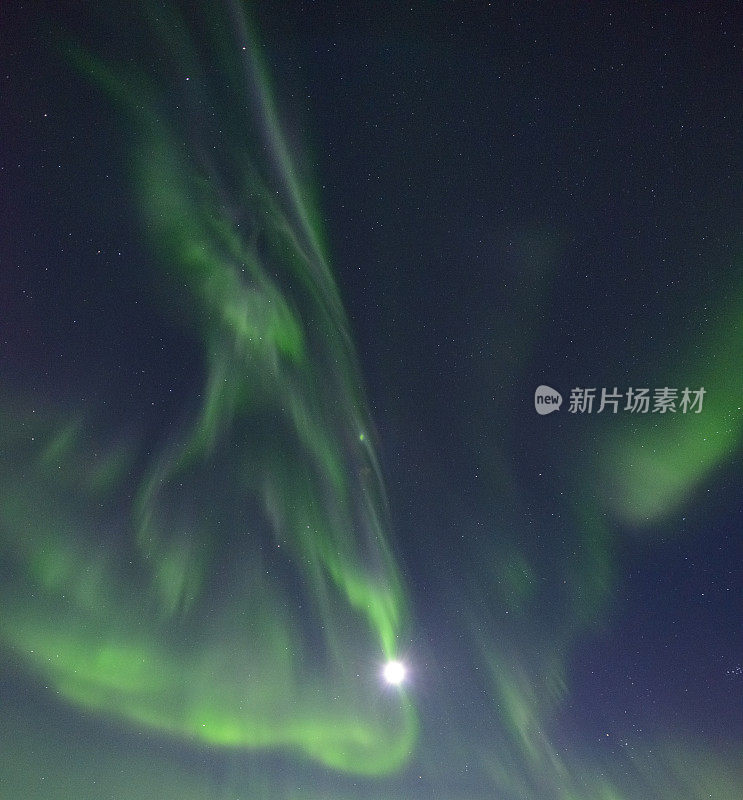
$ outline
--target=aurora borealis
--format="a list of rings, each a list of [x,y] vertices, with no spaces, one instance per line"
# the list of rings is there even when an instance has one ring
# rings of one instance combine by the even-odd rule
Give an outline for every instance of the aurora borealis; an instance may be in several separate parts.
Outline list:
[[[218,798],[222,800],[692,800],[743,796],[743,547],[741,527],[743,416],[743,160],[740,149],[740,13],[724,7],[700,23],[695,10],[564,8],[382,4],[375,13],[313,5],[115,1],[3,10],[3,244],[0,271],[0,798]],[[705,387],[700,413],[571,413],[535,414],[533,390],[545,383],[567,398],[575,387]]]

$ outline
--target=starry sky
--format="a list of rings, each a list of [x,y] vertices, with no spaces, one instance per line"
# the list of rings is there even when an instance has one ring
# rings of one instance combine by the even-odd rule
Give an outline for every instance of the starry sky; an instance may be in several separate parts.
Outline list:
[[[357,4],[67,0],[6,4],[0,10],[0,755],[0,798],[302,800],[737,800],[743,795],[743,226],[742,13],[734,4],[391,3]],[[538,414],[538,386],[562,399],[552,414]]]

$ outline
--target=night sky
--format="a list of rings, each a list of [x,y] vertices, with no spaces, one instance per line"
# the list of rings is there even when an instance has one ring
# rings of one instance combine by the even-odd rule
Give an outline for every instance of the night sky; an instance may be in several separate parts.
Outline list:
[[[0,18],[0,799],[161,800],[739,800],[743,795],[743,105],[743,12],[734,4],[375,3],[364,11],[353,3],[66,2],[1,4]],[[559,408],[542,415],[544,393],[561,396]]]

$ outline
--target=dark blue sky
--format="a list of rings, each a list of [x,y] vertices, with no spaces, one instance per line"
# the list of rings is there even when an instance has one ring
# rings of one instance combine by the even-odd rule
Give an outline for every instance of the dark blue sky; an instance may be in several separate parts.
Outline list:
[[[350,322],[389,492],[393,545],[411,600],[410,652],[418,661],[423,745],[399,784],[408,792],[422,763],[445,761],[447,736],[469,744],[496,719],[486,664],[492,650],[542,698],[551,698],[554,661],[564,661],[564,693],[539,722],[554,742],[602,762],[623,763],[627,752],[657,738],[723,742],[739,750],[743,737],[743,554],[739,449],[690,490],[687,501],[641,531],[602,506],[602,484],[586,466],[621,429],[595,417],[535,416],[534,387],[545,382],[567,394],[573,386],[664,386],[684,363],[687,385],[696,385],[698,369],[715,367],[702,338],[740,291],[743,195],[741,64],[743,17],[733,5],[541,4],[384,3],[362,13],[356,6],[292,2],[254,10],[291,151],[319,204],[330,258]],[[143,431],[155,451],[175,418],[190,412],[205,368],[198,341],[141,286],[154,258],[139,229],[127,184],[129,134],[109,102],[61,55],[75,36],[86,46],[110,45],[111,60],[164,69],[134,24],[90,17],[88,7],[17,5],[0,10],[2,65],[0,72],[4,142],[0,156],[0,397],[38,391],[50,404],[99,406],[103,428]],[[611,562],[610,579],[592,596],[592,546]],[[586,596],[596,598],[590,621],[580,616]],[[494,742],[511,741],[496,720]]]

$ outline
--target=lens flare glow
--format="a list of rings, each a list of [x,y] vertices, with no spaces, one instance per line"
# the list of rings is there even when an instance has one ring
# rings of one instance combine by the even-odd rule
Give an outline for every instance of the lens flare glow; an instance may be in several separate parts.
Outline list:
[[[399,661],[393,660],[386,663],[383,670],[383,677],[386,682],[391,685],[399,685],[403,683],[407,675],[407,670],[404,664]]]

